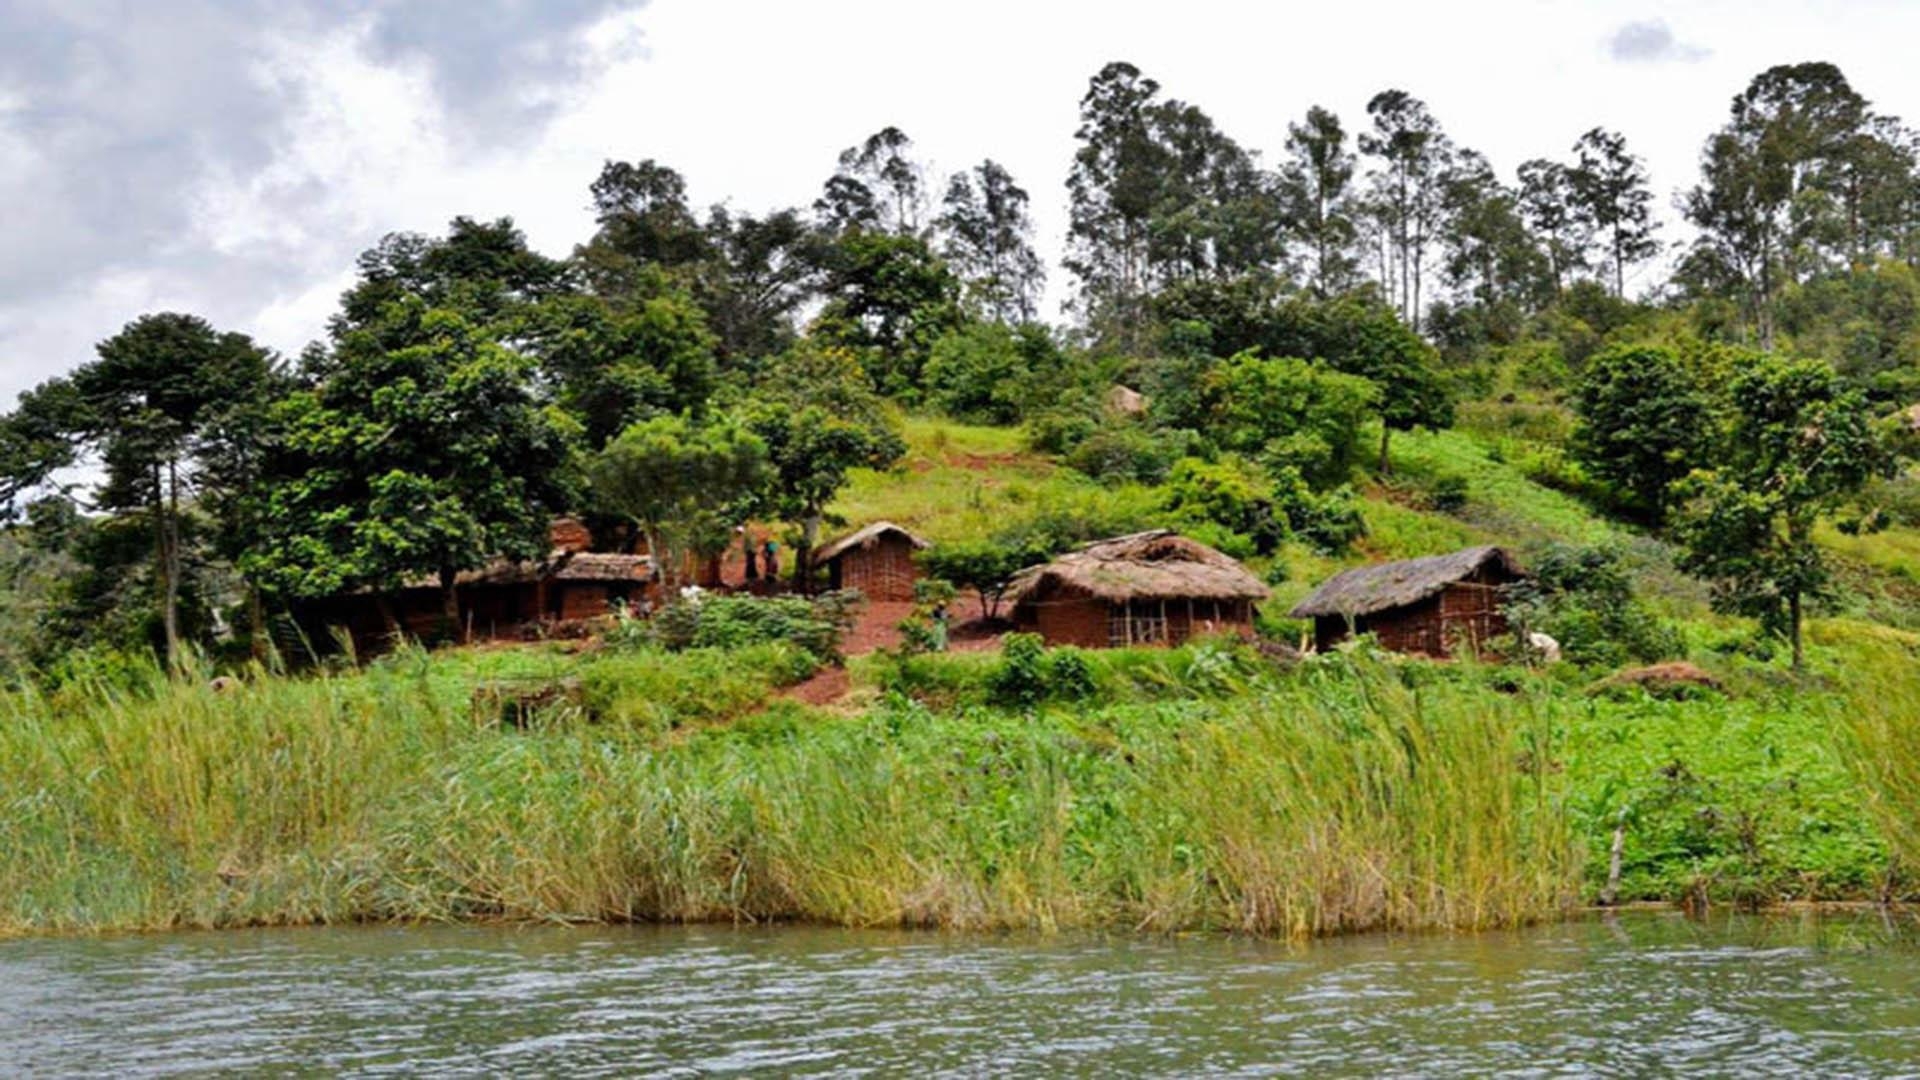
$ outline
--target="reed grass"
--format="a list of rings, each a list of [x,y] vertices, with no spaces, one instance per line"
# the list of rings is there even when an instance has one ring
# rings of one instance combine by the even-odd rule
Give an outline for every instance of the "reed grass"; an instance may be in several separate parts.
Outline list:
[[[1862,686],[1844,715],[1841,747],[1869,814],[1908,883],[1920,878],[1920,672],[1912,636],[1885,630],[1875,635],[1877,640],[1859,649],[1871,660],[1863,666]]]
[[[296,680],[256,673],[231,693],[163,679],[0,700],[0,928],[13,933],[385,920],[812,920],[856,926],[1222,928],[1268,935],[1502,925],[1549,916],[1576,896],[1580,861],[1558,777],[1536,766],[1550,721],[1528,698],[1490,700],[1465,688],[1409,688],[1387,669],[1255,681],[1224,695],[1020,714],[969,705],[938,713],[897,695],[863,716],[825,717],[781,707],[723,726],[695,722],[664,732],[654,718],[559,709],[530,728],[505,727],[470,704],[473,674],[454,665],[408,661]],[[676,683],[639,673],[652,659],[627,657],[619,679],[633,694]],[[1134,660],[1127,686],[1151,683],[1153,664]]]

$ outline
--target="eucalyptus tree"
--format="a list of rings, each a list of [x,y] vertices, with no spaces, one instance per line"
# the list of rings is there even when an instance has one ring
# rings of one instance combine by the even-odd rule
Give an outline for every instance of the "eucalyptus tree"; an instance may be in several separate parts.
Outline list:
[[[1629,152],[1623,135],[1596,127],[1583,134],[1575,145],[1576,165],[1568,175],[1575,209],[1581,219],[1604,244],[1612,273],[1615,296],[1623,298],[1626,267],[1656,256],[1662,246],[1656,238],[1659,224],[1652,211],[1653,196],[1644,163]]]
[[[1533,159],[1519,165],[1517,176],[1519,183],[1516,208],[1525,224],[1536,236],[1546,260],[1553,290],[1556,295],[1566,286],[1569,275],[1587,268],[1586,252],[1590,242],[1588,227],[1576,205],[1571,170],[1564,164],[1546,159]]]
[[[899,128],[890,125],[840,153],[836,173],[827,182],[814,207],[823,225],[835,232],[856,227],[918,236],[926,225],[927,193],[923,166],[912,156],[913,141]]]
[[[1080,122],[1074,137],[1079,143],[1068,180],[1069,214],[1067,269],[1078,279],[1081,313],[1100,335],[1127,349],[1142,345],[1152,278],[1151,225],[1171,155],[1155,136],[1151,115],[1161,87],[1130,63],[1116,61],[1106,65],[1092,80],[1080,104]]]
[[[1457,158],[1456,149],[1424,103],[1401,89],[1390,89],[1375,95],[1366,106],[1374,127],[1359,137],[1360,149],[1378,161],[1370,177],[1373,187],[1372,209],[1379,219],[1389,256],[1387,285],[1404,320],[1415,327],[1420,322],[1428,254],[1445,222],[1445,184]]]
[[[1323,298],[1346,290],[1353,278],[1357,265],[1352,249],[1357,237],[1350,192],[1356,161],[1338,115],[1318,105],[1311,107],[1302,122],[1289,124],[1286,146],[1289,161],[1281,168],[1279,186],[1286,221],[1292,234],[1303,246],[1309,258],[1308,280],[1315,294]]]
[[[1003,325],[1031,321],[1035,316],[1039,291],[1044,280],[1044,269],[1033,247],[1028,193],[1018,185],[1004,167],[989,159],[972,169],[950,178],[936,224],[943,237],[943,251],[948,263],[964,281],[972,304],[985,316]]]
[[[1700,231],[1695,264],[1720,266],[1739,282],[1762,347],[1772,349],[1775,331],[1775,300],[1782,278],[1796,280],[1799,268],[1808,263],[1820,189],[1817,180],[1868,119],[1868,105],[1834,64],[1816,62],[1772,67],[1754,78],[1745,90],[1733,99],[1728,122],[1710,137],[1703,152],[1701,181],[1683,199],[1686,216]]]

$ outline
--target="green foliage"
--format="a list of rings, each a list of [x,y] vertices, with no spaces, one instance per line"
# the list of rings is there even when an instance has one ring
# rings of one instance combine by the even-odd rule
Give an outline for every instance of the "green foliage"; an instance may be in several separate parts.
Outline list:
[[[349,331],[332,353],[314,362],[315,383],[276,402],[269,419],[276,434],[266,451],[258,544],[240,561],[244,570],[289,596],[326,596],[358,587],[389,589],[423,575],[450,585],[454,575],[498,556],[524,559],[546,554],[548,521],[573,501],[569,428],[560,416],[540,406],[532,391],[532,361],[501,346],[458,313],[409,300],[388,305],[380,325]],[[390,329],[394,337],[416,343],[390,349],[381,344]]]
[[[1344,482],[1358,459],[1360,423],[1379,404],[1379,389],[1365,379],[1333,371],[1322,365],[1295,359],[1262,359],[1244,352],[1219,365],[1208,375],[1202,395],[1209,420],[1207,433],[1224,448],[1295,468],[1316,485],[1329,486]]]
[[[1687,551],[1681,565],[1715,582],[1715,602],[1724,609],[1759,617],[1768,628],[1790,636],[1796,669],[1804,663],[1801,628],[1805,603],[1831,594],[1831,567],[1813,537],[1817,521],[1854,499],[1872,477],[1891,475],[1892,463],[1863,396],[1822,363],[1768,358],[1752,364],[1735,377],[1730,389],[1731,424],[1723,462],[1716,469],[1695,471],[1677,489],[1682,501],[1674,532]]]
[[[1657,523],[1664,518],[1671,486],[1695,467],[1705,448],[1715,442],[1710,405],[1695,379],[1672,351],[1651,345],[1607,349],[1589,362],[1574,396],[1580,423],[1572,442],[1577,456],[1593,473],[1616,488],[1625,502]]]
[[[1174,461],[1188,451],[1187,440],[1183,433],[1157,431],[1135,423],[1113,423],[1095,430],[1071,448],[1064,456],[1063,463],[1099,481],[1156,484],[1165,479]]]
[[[1470,486],[1466,477],[1458,474],[1444,474],[1434,479],[1429,489],[1429,499],[1434,509],[1442,513],[1456,514],[1465,508],[1470,494]]]
[[[703,313],[685,294],[670,292],[647,298],[628,311],[617,311],[595,298],[567,295],[544,302],[529,313],[527,330],[544,376],[554,385],[557,403],[578,419],[587,448],[598,449],[631,424],[658,415],[702,412],[716,385],[715,341]]]
[[[645,532],[653,555],[669,587],[674,584],[682,553],[711,548],[707,537],[722,535],[748,502],[759,494],[771,477],[766,443],[744,427],[725,418],[698,425],[680,417],[663,416],[628,427],[587,465],[592,498],[601,510],[626,518]]]
[[[927,402],[952,417],[969,422],[1014,425],[1051,398],[1067,360],[1044,327],[1028,324],[1013,329],[997,324],[974,323],[942,336],[933,346],[922,377]]]
[[[999,615],[999,606],[1015,575],[1022,569],[1044,562],[1054,554],[1052,547],[1039,545],[1033,537],[1003,536],[990,539],[958,540],[941,543],[919,554],[917,560],[922,570],[932,578],[949,582],[956,587],[975,590],[980,598],[983,618],[992,619]]]
[[[1248,547],[1239,557],[1256,552],[1271,553],[1291,532],[1288,518],[1275,512],[1274,486],[1262,469],[1242,458],[1228,454],[1212,462],[1196,458],[1183,458],[1175,465],[1166,485],[1166,510],[1197,539],[1233,554],[1227,547]],[[1226,532],[1209,538],[1192,525],[1210,525]]]
[[[790,597],[707,596],[671,604],[654,618],[654,638],[662,647],[676,651],[688,649],[739,649],[762,644],[783,643],[793,647],[817,663],[838,662],[840,644],[855,620],[855,601],[846,593],[826,593],[814,598]]]
[[[1654,614],[1635,594],[1625,554],[1617,547],[1551,544],[1528,555],[1527,565],[1533,579],[1515,585],[1504,607],[1519,636],[1535,631],[1546,633],[1559,642],[1564,659],[1580,665],[1614,667],[1630,661],[1653,662],[1680,656],[1684,646],[1675,628]]]
[[[842,233],[827,250],[823,293],[829,300],[813,328],[816,336],[859,353],[875,390],[912,399],[922,384],[922,370],[936,341],[961,324],[958,281],[921,238],[857,228]]]
[[[1006,707],[1029,709],[1048,701],[1073,701],[1090,697],[1094,692],[1093,674],[1086,658],[1073,648],[1046,648],[1038,634],[1014,633],[1003,638],[1000,661],[987,682],[991,701]]]

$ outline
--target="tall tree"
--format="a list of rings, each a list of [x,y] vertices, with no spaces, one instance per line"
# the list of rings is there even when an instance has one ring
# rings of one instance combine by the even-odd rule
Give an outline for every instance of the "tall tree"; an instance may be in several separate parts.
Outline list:
[[[773,474],[762,509],[799,526],[801,536],[794,563],[794,581],[800,589],[811,587],[812,557],[829,504],[845,485],[852,468],[888,469],[905,453],[905,445],[878,396],[873,391],[856,357],[846,350],[818,341],[804,340],[783,357],[742,410],[742,421],[766,446]]]
[[[587,469],[591,500],[602,510],[625,517],[646,536],[653,561],[668,589],[678,584],[678,570],[701,534],[715,532],[732,509],[759,493],[770,477],[766,446],[757,436],[724,417],[703,425],[677,416],[662,416],[630,426],[590,460]]]
[[[1382,282],[1394,298],[1403,320],[1414,326],[1420,325],[1426,259],[1444,220],[1446,180],[1455,162],[1455,150],[1424,102],[1402,90],[1390,89],[1375,95],[1366,106],[1374,129],[1360,136],[1360,149],[1380,161],[1372,176],[1375,191],[1374,208],[1380,218],[1391,256],[1390,279]]]
[[[791,345],[795,337],[795,316],[814,295],[821,269],[822,241],[797,210],[784,209],[758,216],[734,213],[721,206],[711,209],[705,226],[716,261],[695,288],[695,297],[708,312],[708,322],[717,338],[717,355],[732,368],[749,360],[773,356]]]
[[[1508,333],[1517,332],[1519,316],[1540,299],[1547,276],[1544,256],[1521,216],[1516,195],[1498,181],[1489,165],[1477,152],[1463,150],[1447,179],[1444,198],[1448,220],[1442,247],[1445,255],[1442,275],[1454,291],[1478,306],[1487,329]]]
[[[887,126],[839,155],[837,171],[825,186],[814,208],[824,225],[837,232],[856,227],[919,236],[925,224],[927,198],[923,168],[912,155],[912,140],[897,127]]]
[[[1653,257],[1661,248],[1655,237],[1659,224],[1652,214],[1653,195],[1645,168],[1639,159],[1628,151],[1624,136],[1596,127],[1583,134],[1574,147],[1577,163],[1569,176],[1575,206],[1582,220],[1604,240],[1613,274],[1615,296],[1623,298],[1626,267]]]
[[[571,427],[534,394],[535,361],[506,347],[459,312],[410,296],[387,305],[378,324],[346,331],[326,354],[314,354],[305,366],[310,385],[278,402],[271,417],[277,433],[266,452],[264,494],[258,513],[261,542],[241,566],[289,597],[324,597],[359,587],[386,593],[422,576],[439,582],[450,631],[463,632],[455,579],[495,558],[528,559],[546,554],[550,519],[573,502]]]
[[[972,302],[988,317],[1003,324],[1032,321],[1045,272],[1031,242],[1032,226],[1028,211],[1029,195],[1000,164],[988,159],[970,171],[951,177],[936,224],[945,237],[944,250],[947,260],[965,282]]]
[[[829,299],[814,325],[816,333],[861,352],[874,386],[885,393],[902,394],[917,392],[922,368],[935,341],[961,323],[959,282],[923,239],[916,236],[855,229],[839,237],[827,252],[823,291]]]
[[[674,268],[696,264],[709,257],[708,236],[687,202],[684,178],[676,170],[648,158],[636,163],[608,161],[590,187],[598,230],[593,241],[638,263]]]
[[[171,663],[181,658],[180,595],[190,543],[182,524],[194,501],[218,481],[205,467],[223,417],[260,400],[268,390],[272,357],[243,334],[219,332],[199,317],[172,312],[142,316],[97,347],[97,359],[27,395],[5,426],[16,481],[44,482],[51,468],[92,457],[104,471],[93,500],[96,508],[143,518],[149,528],[154,582],[165,652]]]
[[[1323,299],[1349,287],[1356,265],[1351,250],[1357,235],[1351,212],[1349,191],[1356,164],[1338,115],[1318,105],[1310,107],[1303,122],[1289,124],[1286,148],[1289,159],[1281,172],[1280,188],[1290,229],[1307,251],[1310,262],[1309,281],[1314,292]]]
[[[1585,268],[1589,238],[1585,224],[1577,208],[1570,170],[1564,164],[1544,159],[1533,159],[1522,164],[1518,170],[1519,189],[1517,199],[1517,208],[1525,224],[1537,237],[1547,261],[1553,290],[1557,295],[1566,285],[1569,274]]]
[[[1869,479],[1893,473],[1893,460],[1882,441],[1864,397],[1824,363],[1766,357],[1739,371],[1730,385],[1731,429],[1724,443],[1725,457],[1711,469],[1696,471],[1678,485],[1675,533],[1685,549],[1681,566],[1714,582],[1716,603],[1725,610],[1758,616],[1767,628],[1788,634],[1796,670],[1805,664],[1802,629],[1806,602],[1827,596],[1832,582],[1829,560],[1813,536],[1816,522],[1852,502]]]
[[[554,298],[531,309],[518,336],[525,350],[537,358],[546,394],[582,426],[585,446],[593,451],[633,423],[658,415],[699,414],[716,384],[715,339],[701,310],[683,292],[666,292],[632,306],[612,307],[593,297],[577,295]]]
[[[1820,190],[1816,180],[1867,120],[1867,105],[1833,64],[1817,62],[1772,67],[1759,75],[1733,100],[1727,125],[1710,137],[1703,154],[1701,182],[1685,196],[1687,218],[1701,230],[1696,263],[1713,262],[1740,280],[1762,347],[1771,350],[1774,341],[1776,292],[1783,277],[1792,281],[1809,256],[1806,240],[1819,216],[1803,194]]]
[[[1130,63],[1112,62],[1094,76],[1080,104],[1080,124],[1074,135],[1079,143],[1068,182],[1070,210],[1066,267],[1079,280],[1081,311],[1089,323],[1107,328],[1107,335],[1123,348],[1136,349],[1144,342],[1145,306],[1151,284],[1150,226],[1170,156],[1154,136],[1150,114],[1159,92],[1159,84]]]

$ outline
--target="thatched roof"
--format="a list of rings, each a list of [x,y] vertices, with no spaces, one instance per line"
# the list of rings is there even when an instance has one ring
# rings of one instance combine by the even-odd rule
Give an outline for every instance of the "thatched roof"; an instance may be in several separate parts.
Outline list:
[[[1021,571],[1008,593],[1014,604],[1053,588],[1077,592],[1111,602],[1156,599],[1265,600],[1271,592],[1239,562],[1206,545],[1167,530],[1156,530],[1096,542],[1048,563]]]
[[[1141,393],[1121,384],[1116,384],[1109,388],[1106,398],[1106,406],[1109,411],[1120,416],[1137,416],[1144,415],[1148,406],[1147,398]]]
[[[644,580],[650,575],[652,563],[650,556],[609,553],[568,552],[551,560],[547,565],[550,580],[575,581],[629,581]]]
[[[852,550],[871,547],[888,534],[894,534],[906,539],[915,549],[924,549],[930,546],[928,542],[903,527],[887,521],[878,521],[833,542],[820,549],[814,556],[814,562],[824,564]]]
[[[1356,617],[1411,605],[1439,593],[1449,585],[1466,580],[1484,568],[1492,566],[1512,578],[1524,574],[1514,557],[1502,547],[1478,546],[1448,554],[1350,569],[1333,577],[1292,609],[1288,616],[1296,618],[1327,616]]]
[[[516,561],[498,558],[479,568],[461,572],[456,577],[456,587],[533,584],[541,579],[563,581],[646,581],[651,573],[651,559],[645,555],[596,553],[555,550],[542,561]],[[407,580],[402,587],[408,589],[439,589],[438,577],[426,575]]]

